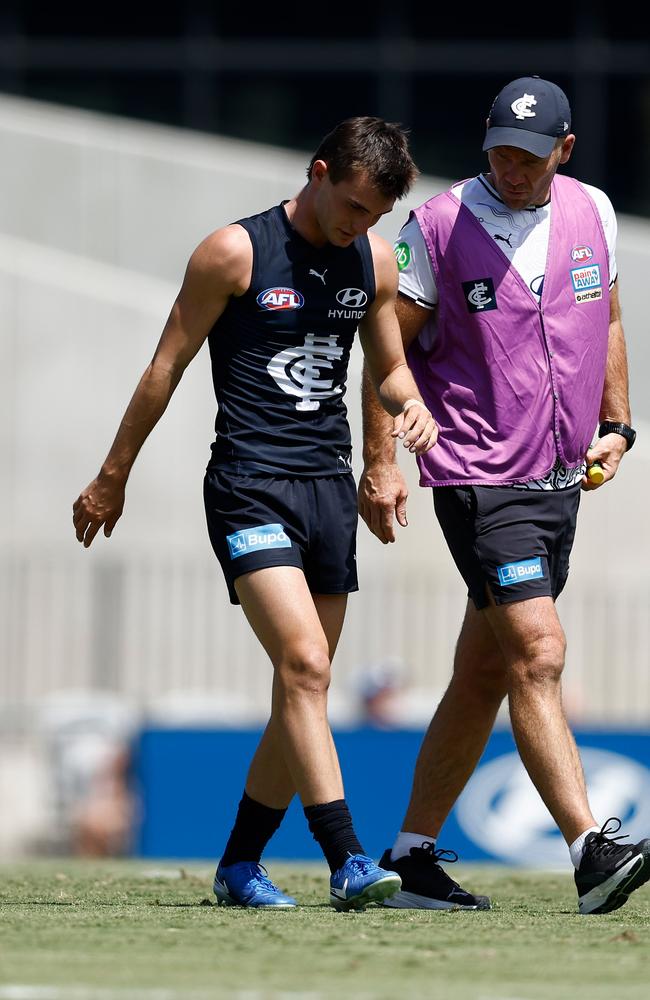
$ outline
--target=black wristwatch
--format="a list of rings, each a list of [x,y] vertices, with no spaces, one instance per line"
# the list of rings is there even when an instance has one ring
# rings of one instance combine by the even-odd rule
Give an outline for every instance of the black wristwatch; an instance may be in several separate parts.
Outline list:
[[[636,431],[628,425],[622,422],[605,421],[600,423],[598,434],[599,438],[611,433],[617,433],[625,438],[627,446],[626,451],[631,450],[636,438]]]

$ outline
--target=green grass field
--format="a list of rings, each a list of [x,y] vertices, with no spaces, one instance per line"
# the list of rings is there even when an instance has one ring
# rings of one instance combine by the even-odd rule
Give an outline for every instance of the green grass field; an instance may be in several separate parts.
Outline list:
[[[211,869],[208,865],[174,865],[138,861],[89,863],[63,860],[0,867],[0,1000],[202,1000],[216,996],[246,1000],[382,998],[452,1000],[577,1000],[617,1000],[650,997],[650,887],[640,890],[623,909],[602,917],[579,917],[571,874],[530,873],[506,868],[459,866],[454,875],[470,887],[493,896],[492,912],[430,912],[369,908],[363,913],[337,914],[327,904],[327,873],[324,866],[268,864],[272,877],[303,904],[298,910],[273,913],[212,906]]]

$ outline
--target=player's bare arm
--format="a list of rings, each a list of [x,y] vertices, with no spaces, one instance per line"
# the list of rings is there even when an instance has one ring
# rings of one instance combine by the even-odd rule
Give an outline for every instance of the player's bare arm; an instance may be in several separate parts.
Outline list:
[[[394,517],[402,527],[407,526],[406,507],[408,491],[404,477],[396,460],[395,440],[392,435],[392,421],[380,404],[366,365],[364,365],[362,381],[363,448],[364,468],[359,484],[359,512],[370,529],[383,544],[395,542]],[[404,296],[398,295],[395,307],[405,352],[432,315],[431,310],[425,309]]]
[[[109,537],[123,510],[126,484],[132,467],[143,444],[164,412],[186,368],[198,351],[232,295],[243,295],[251,281],[252,251],[249,237],[240,226],[232,225],[211,234],[196,249],[189,260],[181,289],[173,305],[151,362],[143,374],[125,412],[113,443],[98,475],[82,492],[73,505],[73,518],[77,539],[88,548],[103,524],[105,537]]]
[[[618,290],[618,281],[610,291],[610,313],[607,360],[599,420],[621,422],[629,425],[631,420],[628,385],[628,363]],[[588,451],[586,457],[588,465],[598,462],[602,467],[605,477],[601,483],[595,484],[585,476],[582,482],[583,490],[594,490],[614,478],[627,447],[626,441],[619,433],[605,434]]]
[[[406,363],[399,326],[395,312],[395,302],[397,294],[397,269],[391,247],[382,239],[373,235],[371,239],[376,285],[375,299],[360,326],[361,342],[369,372],[382,406],[393,418],[391,436],[400,439],[411,452],[421,454],[434,446],[437,436],[435,421],[424,403],[411,373]]]

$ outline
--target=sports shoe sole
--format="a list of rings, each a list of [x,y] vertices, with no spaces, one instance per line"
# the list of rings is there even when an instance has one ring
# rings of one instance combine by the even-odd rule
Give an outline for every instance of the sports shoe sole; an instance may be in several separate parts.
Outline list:
[[[245,908],[261,908],[279,910],[287,910],[296,908],[296,904],[282,903],[264,903],[248,904],[239,902],[231,897],[226,888],[220,883],[215,882],[213,886],[213,891],[216,897],[218,906],[239,906]]]
[[[650,879],[650,854],[640,854],[627,863],[623,868],[600,885],[595,887],[579,899],[579,910],[582,915],[586,915],[607,913],[622,907],[627,901],[630,894]]]
[[[491,910],[491,899],[486,896],[475,896],[476,904],[470,905],[455,903],[403,891],[399,891],[391,898],[384,901],[383,905],[387,907],[398,908],[440,910]]]
[[[401,889],[401,878],[395,874],[380,879],[364,888],[361,892],[353,897],[344,900],[330,894],[330,903],[337,911],[362,910],[371,902],[382,903]]]

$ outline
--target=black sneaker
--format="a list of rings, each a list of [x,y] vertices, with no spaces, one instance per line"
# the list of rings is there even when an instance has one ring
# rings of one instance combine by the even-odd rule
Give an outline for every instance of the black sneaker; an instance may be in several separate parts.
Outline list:
[[[635,845],[629,844],[623,845],[615,842],[626,836],[612,837],[621,827],[621,820],[611,816],[598,833],[590,833],[586,838],[581,863],[574,876],[578,894],[579,911],[583,914],[597,914],[610,912],[624,905],[631,893],[650,879],[650,839],[644,839]],[[616,827],[608,828],[609,823],[618,823]]]
[[[380,867],[397,872],[402,878],[402,889],[389,899],[384,900],[383,905],[395,908],[448,909],[488,910],[491,906],[489,896],[475,896],[463,889],[445,873],[438,862],[443,859],[452,863],[458,860],[458,855],[452,851],[442,850],[436,851],[433,843],[424,840],[421,847],[412,847],[408,856],[391,861],[391,849],[385,851],[379,863]]]

